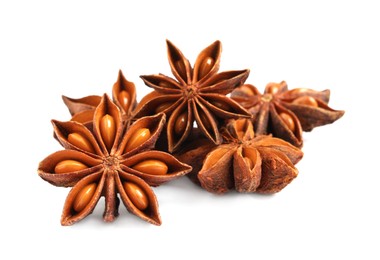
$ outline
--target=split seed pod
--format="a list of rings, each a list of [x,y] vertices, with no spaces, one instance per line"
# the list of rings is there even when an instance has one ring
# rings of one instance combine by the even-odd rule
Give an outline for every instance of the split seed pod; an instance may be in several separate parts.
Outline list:
[[[130,126],[123,124],[122,117],[120,110],[105,93],[94,112],[93,128],[92,132],[83,124],[74,121],[62,122],[53,119],[54,130],[58,140],[66,150],[59,151],[50,155],[40,162],[38,169],[39,176],[53,185],[72,188],[67,197],[64,207],[61,220],[61,225],[71,225],[91,214],[101,196],[105,197],[104,221],[108,222],[113,221],[118,214],[119,200],[121,199],[128,211],[148,222],[157,225],[161,224],[156,196],[150,186],[157,186],[166,182],[184,175],[190,171],[191,167],[179,161],[168,153],[152,150],[162,130],[165,120],[165,115],[161,113],[154,116],[144,117],[136,121]],[[138,134],[142,132],[146,133],[144,135]]]
[[[223,132],[224,141],[222,145],[210,146],[209,143],[204,143],[192,149],[183,150],[177,157],[182,161],[188,163],[193,166],[197,178],[197,182],[205,189],[210,192],[221,194],[233,189],[240,192],[274,193],[278,192],[288,185],[298,175],[298,171],[294,166],[303,156],[302,151],[289,143],[283,140],[269,136],[264,136],[254,137],[253,127],[251,121],[247,119],[241,119],[237,120],[231,120]],[[201,163],[198,167],[195,165]]]
[[[246,84],[236,89],[231,93],[231,97],[245,108],[249,110],[252,115],[256,135],[264,135],[269,134],[287,141],[298,147],[302,147],[303,143],[302,132],[311,130],[316,127],[330,124],[334,122],[344,115],[344,111],[331,109],[328,105],[330,94],[329,90],[320,91],[304,88],[299,88],[288,90],[287,82],[283,81],[279,83],[269,83],[265,89],[264,94],[261,94],[254,85]]]

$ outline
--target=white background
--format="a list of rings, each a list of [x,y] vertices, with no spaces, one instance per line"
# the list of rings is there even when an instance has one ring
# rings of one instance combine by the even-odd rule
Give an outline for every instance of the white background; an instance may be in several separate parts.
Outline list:
[[[162,1],[103,1],[61,1],[0,1],[0,12],[1,160],[0,217],[1,259],[15,259],[26,253],[28,258],[49,259],[137,259],[141,258],[184,259],[317,259],[379,259],[380,216],[379,211],[379,107],[379,35],[379,9],[374,1],[264,1],[260,4],[250,1],[203,1],[199,2]],[[268,82],[286,80],[290,88],[303,87],[331,90],[330,107],[345,110],[346,114],[334,124],[318,128],[304,135],[304,159],[298,164],[299,176],[281,192],[272,196],[231,193],[221,196],[212,195],[195,186],[185,177],[154,189],[158,198],[163,224],[159,227],[151,225],[130,214],[121,206],[119,219],[112,223],[102,222],[103,202],[99,202],[95,212],[84,220],[70,227],[62,227],[59,220],[68,189],[54,187],[37,176],[37,164],[49,154],[61,148],[52,136],[51,119],[68,120],[69,114],[61,99],[61,94],[76,98],[92,94],[110,93],[120,68],[126,77],[137,85],[138,100],[150,90],[141,82],[140,75],[160,73],[171,75],[166,54],[166,39],[172,40],[192,63],[200,51],[216,40],[222,40],[223,50],[220,71],[250,68],[251,73],[247,81],[262,90]]]

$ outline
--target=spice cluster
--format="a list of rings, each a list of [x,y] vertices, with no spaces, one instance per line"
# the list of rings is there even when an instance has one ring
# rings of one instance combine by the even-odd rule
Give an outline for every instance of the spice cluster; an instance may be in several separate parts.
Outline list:
[[[103,220],[110,223],[117,217],[120,200],[129,212],[152,224],[161,225],[157,199],[152,188],[186,175],[195,183],[209,192],[220,194],[233,190],[249,193],[276,193],[286,187],[299,173],[295,166],[303,157],[302,149],[303,144],[302,133],[333,122],[343,116],[344,111],[331,109],[328,105],[330,90],[318,91],[306,88],[289,89],[286,82],[269,83],[262,93],[254,86],[246,82],[250,72],[248,69],[219,72],[222,47],[220,41],[216,41],[200,52],[193,65],[173,43],[167,40],[167,51],[172,77],[161,74],[141,76],[142,81],[153,90],[137,103],[135,84],[127,80],[120,70],[112,89],[112,95],[91,95],[80,98],[61,96],[71,115],[70,121],[52,120],[55,138],[62,146],[62,150],[50,154],[39,163],[37,172],[42,179],[58,187],[71,187],[64,204],[61,219],[61,225],[72,225],[92,213],[100,198],[104,197],[105,206]]]

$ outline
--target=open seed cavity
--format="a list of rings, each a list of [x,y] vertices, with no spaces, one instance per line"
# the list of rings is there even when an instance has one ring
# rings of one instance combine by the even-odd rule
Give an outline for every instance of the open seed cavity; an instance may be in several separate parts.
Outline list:
[[[96,185],[95,183],[91,183],[91,184],[86,185],[83,189],[79,191],[75,198],[73,202],[73,206],[72,206],[75,212],[79,212],[81,211],[88,205],[92,198],[96,190]]]
[[[116,124],[114,119],[111,115],[107,114],[101,118],[99,128],[100,128],[100,132],[103,141],[106,146],[107,150],[110,151],[115,140],[116,132]]]
[[[127,195],[135,207],[142,211],[146,209],[149,205],[149,202],[147,194],[145,193],[143,189],[134,183],[132,182],[124,182],[123,185],[125,191]]]
[[[147,159],[149,160],[145,160],[131,167],[134,169],[138,171],[143,172],[148,174],[157,175],[164,175],[168,173],[168,166],[163,162],[159,160],[153,159]]]
[[[151,137],[151,133],[149,129],[147,128],[141,128],[139,129],[138,129],[132,134],[127,142],[126,147],[125,145],[124,151],[125,153],[130,151],[139,146],[145,142]]]
[[[54,173],[60,174],[61,173],[65,173],[79,171],[88,168],[88,166],[81,162],[80,161],[68,159],[69,160],[64,160],[57,163],[54,169]]]
[[[83,150],[91,153],[95,153],[95,149],[93,147],[91,143],[86,137],[79,133],[75,132],[74,133],[70,133],[67,138],[68,142],[69,142],[75,146]]]

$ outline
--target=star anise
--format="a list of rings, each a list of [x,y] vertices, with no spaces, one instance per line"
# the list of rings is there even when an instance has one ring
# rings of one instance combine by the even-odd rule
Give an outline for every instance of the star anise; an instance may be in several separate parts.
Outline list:
[[[300,149],[281,139],[263,135],[255,138],[252,123],[249,119],[241,119],[237,120],[231,120],[223,130],[223,144],[215,146],[204,140],[195,140],[191,147],[176,156],[182,161],[186,162],[193,166],[193,174],[195,173],[198,183],[206,190],[213,193],[224,193],[232,189],[241,192],[273,193],[278,192],[288,185],[297,176],[298,172],[294,165],[303,157],[303,153]]]
[[[119,70],[117,80],[114,84],[112,88],[112,95],[114,103],[118,106],[121,111],[123,119],[126,123],[130,120],[131,115],[132,111],[136,106],[136,91],[134,83],[127,80],[123,74],[121,70]],[[88,126],[90,126],[93,119],[94,112],[101,100],[101,96],[96,95],[92,95],[80,98],[71,98],[63,95],[62,98],[68,109],[72,117],[71,120],[83,123]]]
[[[144,97],[143,97],[136,109],[134,117],[138,118],[142,116],[151,115],[160,112],[164,113],[168,116],[167,128],[168,150],[172,152],[178,149],[183,142],[188,138],[192,131],[195,120],[198,127],[205,136],[213,142],[217,144],[221,142],[219,127],[225,119],[244,117],[250,117],[249,112],[227,96],[233,89],[243,84],[249,75],[249,70],[228,71],[217,73],[219,68],[221,53],[221,41],[216,41],[201,52],[198,56],[193,67],[178,48],[169,41],[167,41],[168,58],[171,70],[176,80],[162,74],[141,76],[145,84],[155,90]]]
[[[61,225],[71,225],[91,214],[101,196],[105,196],[105,209],[103,219],[108,222],[113,221],[118,214],[119,200],[119,195],[127,210],[144,220],[153,224],[160,225],[161,223],[156,196],[150,186],[156,186],[188,173],[192,167],[182,163],[170,154],[160,151],[152,150],[165,122],[165,115],[161,113],[154,116],[140,118],[128,127],[123,123],[120,110],[105,93],[94,112],[92,132],[82,124],[75,121],[61,122],[56,120],[52,120],[56,137],[65,149],[51,154],[40,162],[38,169],[38,173],[40,177],[54,185],[64,187],[73,187],[66,198],[61,219]]]
[[[299,88],[288,90],[287,82],[283,81],[279,83],[269,83],[265,89],[264,94],[261,94],[254,85],[246,84],[234,90],[231,94],[232,99],[233,99],[250,111],[253,116],[254,127],[256,135],[266,134],[270,133],[274,136],[285,140],[298,147],[302,147],[303,143],[302,134],[303,131],[310,131],[315,127],[332,123],[344,115],[344,111],[340,110],[334,110],[327,105],[329,100],[330,94],[330,90],[318,91],[306,88]]]

